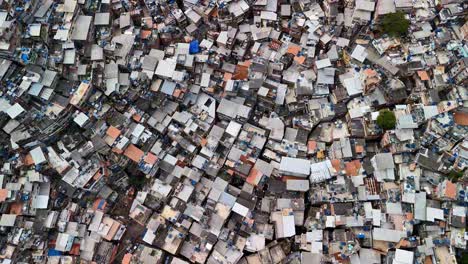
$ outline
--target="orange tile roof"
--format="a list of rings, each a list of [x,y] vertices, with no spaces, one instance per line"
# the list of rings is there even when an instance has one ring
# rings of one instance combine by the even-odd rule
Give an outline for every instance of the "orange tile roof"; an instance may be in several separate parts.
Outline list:
[[[339,172],[341,169],[341,160],[337,159],[333,159],[335,160],[331,160],[332,166],[333,166],[335,170]]]
[[[6,199],[8,195],[8,190],[6,189],[0,189],[0,202],[4,202]]]
[[[145,162],[149,164],[154,165],[158,159],[159,158],[155,155],[151,153],[147,153],[147,154],[144,159]]]
[[[301,49],[302,48],[298,45],[292,44],[290,44],[287,50],[287,53],[294,54],[292,55],[297,55]]]
[[[175,89],[173,93],[173,96],[177,98],[182,94],[182,90],[180,89]]]
[[[450,199],[455,199],[456,197],[457,187],[456,189],[456,184],[455,184],[450,181],[446,180],[445,193],[444,192],[445,197],[452,198]]]
[[[110,126],[107,130],[106,134],[110,137],[114,139],[116,139],[121,133],[121,131],[115,127],[114,126]]]
[[[252,185],[256,186],[260,180],[263,175],[260,171],[255,168],[252,168],[247,178],[246,177],[246,182]]]
[[[122,260],[122,264],[130,264],[132,256],[134,256],[130,253],[126,253],[123,258]]]
[[[317,146],[317,142],[313,140],[309,140],[311,141],[308,141],[308,151],[313,151],[315,150]]]
[[[350,162],[345,163],[345,167],[346,175],[349,176],[357,176],[360,168],[361,168],[361,164],[359,160],[355,160]]]
[[[223,80],[226,81],[231,80],[233,75],[232,73],[226,72],[224,74]]]
[[[151,33],[153,33],[149,30],[142,30],[141,33],[141,39],[147,39],[150,35],[151,37]]]
[[[378,73],[374,70],[369,68],[365,70],[364,73],[366,76],[371,77],[376,75]]]
[[[406,215],[406,219],[409,220],[413,220],[414,217],[413,213],[409,212],[407,212]]]
[[[140,114],[136,114],[136,113],[132,115],[133,120],[138,121],[136,122],[140,122],[141,118],[142,118]]]
[[[128,146],[124,153],[125,156],[132,160],[139,163],[144,154],[144,152],[134,145],[132,144]]]
[[[300,64],[303,64],[305,60],[305,56],[295,56],[294,58],[294,62],[295,61]]]
[[[243,80],[248,78],[248,66],[246,65],[237,64],[235,70],[234,74],[232,77],[233,80]]]
[[[429,79],[428,73],[425,71],[417,71],[417,73],[421,80],[426,81],[430,80]]]
[[[460,112],[455,112],[454,115],[454,121],[456,124],[464,126],[468,126],[468,113]]]
[[[240,157],[240,161],[245,162],[243,163],[248,162],[248,159],[249,157],[245,155],[241,155]]]
[[[201,146],[205,146],[207,143],[208,142],[206,138],[202,138],[200,141]]]

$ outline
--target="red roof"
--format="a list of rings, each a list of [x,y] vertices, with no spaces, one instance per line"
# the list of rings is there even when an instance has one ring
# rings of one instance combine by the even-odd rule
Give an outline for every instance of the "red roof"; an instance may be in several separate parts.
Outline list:
[[[417,73],[421,80],[426,81],[430,80],[429,79],[429,77],[426,71],[418,71]]]
[[[121,133],[121,131],[115,127],[114,126],[110,126],[107,131],[106,134],[110,137],[114,139],[116,139]]]
[[[132,143],[131,146],[130,144],[126,150],[125,149],[124,155],[130,159],[136,162],[140,162],[140,161],[144,154],[144,152],[134,145]]]
[[[454,122],[459,125],[466,126],[468,126],[468,113],[459,112],[455,112],[454,115]]]
[[[159,158],[155,155],[151,153],[149,153],[145,156],[144,161],[147,163],[151,165],[154,165],[158,159]]]

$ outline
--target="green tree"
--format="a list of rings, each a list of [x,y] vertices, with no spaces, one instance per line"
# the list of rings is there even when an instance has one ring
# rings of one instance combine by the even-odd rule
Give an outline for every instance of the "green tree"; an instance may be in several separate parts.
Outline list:
[[[384,32],[391,36],[401,36],[406,34],[408,30],[410,23],[410,21],[405,18],[405,14],[401,11],[399,12],[386,14],[383,18],[382,24],[382,28],[383,32]]]
[[[395,114],[391,111],[387,109],[383,110],[382,109],[379,113],[379,115],[377,118],[377,123],[379,126],[380,127],[385,130],[389,130],[395,128],[396,123],[396,119]]]
[[[452,182],[456,182],[464,176],[464,172],[463,171],[459,171],[451,170],[449,173],[449,178]]]
[[[147,180],[145,176],[137,175],[131,175],[133,176],[129,176],[129,182],[130,186],[132,186],[139,190],[141,190],[147,182]]]

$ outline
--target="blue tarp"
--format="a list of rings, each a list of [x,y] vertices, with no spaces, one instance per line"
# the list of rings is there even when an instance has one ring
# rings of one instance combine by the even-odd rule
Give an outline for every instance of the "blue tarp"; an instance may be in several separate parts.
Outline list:
[[[194,40],[190,42],[189,51],[190,54],[195,54],[200,52],[199,44],[198,40]]]
[[[21,58],[24,63],[28,63],[29,61],[29,56],[27,54],[23,53],[21,56]]]
[[[104,203],[105,205],[105,200],[103,199],[101,199],[98,205],[98,209],[103,209]]]
[[[48,256],[61,256],[62,254],[61,252],[54,249],[49,249],[48,252]]]

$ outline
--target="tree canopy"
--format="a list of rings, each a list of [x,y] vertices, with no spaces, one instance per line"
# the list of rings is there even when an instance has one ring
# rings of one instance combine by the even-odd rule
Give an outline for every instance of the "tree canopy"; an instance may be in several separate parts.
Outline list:
[[[377,118],[377,123],[379,126],[380,127],[385,130],[389,130],[395,128],[396,123],[396,119],[395,114],[391,111],[387,109],[383,110],[381,110],[378,117]]]
[[[130,186],[132,186],[139,190],[141,190],[145,184],[146,184],[147,180],[145,176],[137,175],[131,175],[133,176],[129,176],[129,182]]]
[[[462,171],[455,171],[453,170],[449,172],[449,178],[452,182],[456,182],[464,176],[464,172]]]
[[[405,14],[402,12],[395,12],[397,13],[392,13],[386,14],[383,18],[382,24],[382,28],[383,32],[384,32],[391,36],[401,36],[406,34],[408,30],[410,23],[410,21],[405,18]]]

